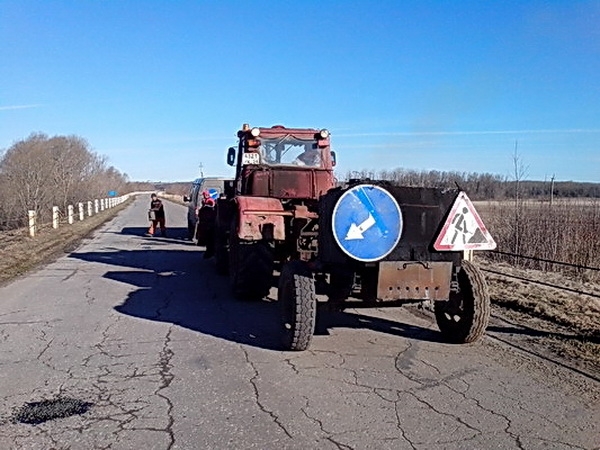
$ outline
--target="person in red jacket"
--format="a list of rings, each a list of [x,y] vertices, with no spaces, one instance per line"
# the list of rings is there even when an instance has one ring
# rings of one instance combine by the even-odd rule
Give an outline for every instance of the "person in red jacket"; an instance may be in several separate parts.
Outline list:
[[[211,196],[209,191],[206,190],[202,192],[202,198],[203,196],[202,202],[202,206],[213,207],[215,206],[215,201]]]
[[[151,198],[149,214],[151,223],[147,233],[148,236],[153,236],[156,231],[160,226],[161,236],[166,236],[165,215],[164,207],[161,200],[157,196],[156,194],[152,194]]]

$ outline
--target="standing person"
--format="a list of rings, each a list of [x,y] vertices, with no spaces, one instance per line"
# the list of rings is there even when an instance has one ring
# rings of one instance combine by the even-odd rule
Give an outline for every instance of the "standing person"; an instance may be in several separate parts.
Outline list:
[[[157,196],[156,194],[152,194],[151,199],[149,215],[150,216],[151,224],[146,235],[153,236],[156,230],[160,225],[161,235],[162,236],[166,237],[165,216],[164,207],[161,200]]]

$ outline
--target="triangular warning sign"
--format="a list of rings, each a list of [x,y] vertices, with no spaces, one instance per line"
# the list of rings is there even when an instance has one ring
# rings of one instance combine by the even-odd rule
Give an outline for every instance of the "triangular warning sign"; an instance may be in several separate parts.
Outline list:
[[[464,192],[460,192],[453,205],[440,233],[437,238],[434,244],[434,249],[440,251],[486,250],[492,250],[496,248],[496,244],[483,223],[470,200]]]

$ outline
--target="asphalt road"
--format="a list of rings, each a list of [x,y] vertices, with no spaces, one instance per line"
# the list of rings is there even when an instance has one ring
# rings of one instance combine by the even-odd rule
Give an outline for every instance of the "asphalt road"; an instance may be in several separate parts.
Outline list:
[[[413,314],[409,308],[364,309],[321,314],[311,350],[299,353],[279,350],[278,310],[276,301],[244,302],[231,299],[227,279],[215,275],[212,261],[203,259],[201,250],[185,240],[185,214],[183,206],[167,203],[168,238],[145,238],[147,198],[137,200],[73,253],[0,289],[0,449],[230,449],[234,448],[279,449],[549,449],[600,448],[599,382],[489,337],[471,346],[442,344],[431,317]],[[69,399],[79,414],[35,424],[19,423],[44,419],[42,411],[69,411]],[[496,336],[504,333],[498,325],[494,331]]]

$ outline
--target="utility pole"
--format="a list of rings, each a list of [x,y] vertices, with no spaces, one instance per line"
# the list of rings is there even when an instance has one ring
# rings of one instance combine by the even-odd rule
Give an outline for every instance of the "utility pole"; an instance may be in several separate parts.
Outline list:
[[[551,178],[551,189],[550,202],[550,206],[554,205],[553,204],[553,196],[554,186],[555,174],[553,174]]]
[[[199,165],[200,173],[200,177],[202,178],[204,177],[203,170],[203,164],[201,161]]]

